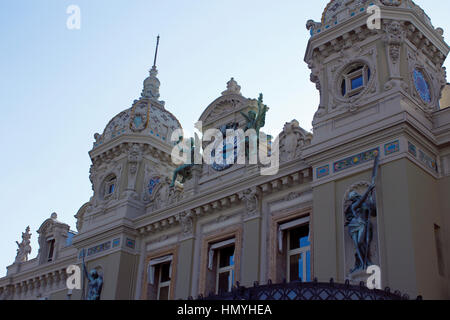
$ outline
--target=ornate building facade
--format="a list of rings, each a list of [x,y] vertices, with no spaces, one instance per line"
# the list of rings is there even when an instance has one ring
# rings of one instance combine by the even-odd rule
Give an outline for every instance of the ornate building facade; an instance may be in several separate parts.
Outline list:
[[[89,270],[96,269],[103,279],[102,299],[178,299],[201,294],[229,292],[237,282],[245,286],[271,281],[275,283],[318,280],[357,283],[366,278],[365,270],[372,264],[381,267],[381,285],[401,290],[412,296],[422,295],[427,299],[450,299],[450,122],[448,103],[444,62],[449,50],[440,28],[434,28],[425,12],[410,0],[331,0],[324,11],[321,22],[308,21],[307,27],[311,34],[305,57],[313,81],[320,93],[320,103],[313,120],[313,134],[303,130],[295,120],[287,122],[279,136],[280,169],[275,175],[260,175],[261,165],[216,166],[204,164],[190,167],[188,178],[171,186],[173,173],[176,167],[170,158],[174,144],[170,136],[182,126],[160,99],[156,66],[152,68],[144,84],[141,98],[109,122],[102,134],[97,134],[90,155],[92,162],[90,174],[94,196],[75,214],[77,231],[73,231],[54,214],[39,227],[39,252],[37,258],[28,261],[30,230],[26,230],[15,261],[8,269],[7,277],[0,279],[0,299],[66,299],[69,293],[73,299],[81,299],[81,290],[68,291],[66,268],[70,265],[81,265],[84,258]],[[207,107],[199,119],[205,129],[232,126],[244,129],[249,121],[244,115],[257,111],[258,101],[244,97],[236,81],[231,78],[225,91]],[[368,20],[368,8],[373,5],[380,7],[381,19],[379,28],[372,28]],[[364,219],[356,219],[360,212],[367,212]]]

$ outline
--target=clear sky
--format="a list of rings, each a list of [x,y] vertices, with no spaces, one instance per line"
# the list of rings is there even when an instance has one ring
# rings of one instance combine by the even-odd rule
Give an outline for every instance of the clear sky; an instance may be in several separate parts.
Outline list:
[[[158,65],[162,100],[166,100],[166,108],[175,114],[185,128],[192,128],[204,109],[225,90],[226,82],[233,76],[241,86],[243,95],[256,99],[260,92],[264,93],[266,103],[270,108],[265,131],[275,136],[281,131],[285,122],[297,119],[303,128],[311,131],[311,122],[318,104],[318,94],[309,78],[309,71],[303,59],[309,35],[304,25],[309,18],[319,21],[327,1],[283,0],[116,0],[0,0],[0,112],[1,169],[0,190],[0,276],[6,275],[6,266],[13,263],[16,252],[16,242],[29,224],[32,232],[32,259],[37,253],[37,229],[52,212],[58,212],[58,219],[67,223],[75,230],[75,213],[92,195],[89,173],[90,161],[88,152],[92,147],[94,132],[102,133],[110,118],[131,106],[132,101],[140,97],[143,82],[152,64],[156,35],[161,35]],[[450,32],[450,1],[434,0],[417,0],[418,4],[429,14],[434,25]],[[81,30],[66,29],[66,9],[73,3],[81,8]]]

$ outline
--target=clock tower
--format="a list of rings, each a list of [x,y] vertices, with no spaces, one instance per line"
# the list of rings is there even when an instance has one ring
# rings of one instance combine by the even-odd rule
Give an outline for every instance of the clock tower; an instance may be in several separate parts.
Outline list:
[[[406,288],[412,296],[422,294],[430,298],[443,297],[449,289],[443,254],[440,244],[450,221],[448,215],[450,204],[447,196],[443,191],[450,186],[450,134],[450,110],[440,108],[441,93],[447,82],[443,64],[449,51],[441,28],[435,28],[424,11],[411,0],[331,0],[325,9],[320,22],[308,21],[306,26],[311,35],[304,59],[311,71],[311,78],[320,94],[320,102],[313,120],[314,137],[311,144],[304,152],[304,158],[314,169],[314,270],[319,280],[328,280],[331,276],[340,281],[350,280],[357,283],[367,278],[364,272],[354,274],[355,254],[344,213],[353,191],[362,193],[370,184],[374,159],[379,156],[380,166],[376,179],[376,217],[372,217],[370,243],[371,262],[381,268],[383,286]]]

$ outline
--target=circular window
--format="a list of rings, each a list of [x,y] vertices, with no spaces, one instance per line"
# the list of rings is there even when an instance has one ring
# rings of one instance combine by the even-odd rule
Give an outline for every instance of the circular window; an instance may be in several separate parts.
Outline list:
[[[341,93],[344,98],[350,98],[358,95],[367,87],[371,77],[371,70],[366,64],[362,63],[358,63],[350,66],[351,67],[346,68],[341,77],[340,83],[340,87]]]
[[[430,87],[423,73],[423,72],[418,69],[415,69],[413,73],[414,80],[414,84],[417,91],[421,98],[424,102],[429,103],[431,102],[431,92]]]

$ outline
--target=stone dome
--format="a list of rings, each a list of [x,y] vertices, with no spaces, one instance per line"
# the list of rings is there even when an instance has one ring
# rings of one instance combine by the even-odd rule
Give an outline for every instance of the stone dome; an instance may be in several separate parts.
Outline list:
[[[94,149],[124,135],[139,135],[148,136],[168,145],[173,145],[176,143],[171,141],[171,136],[174,130],[183,128],[177,118],[164,107],[164,102],[158,100],[159,96],[159,81],[156,77],[157,71],[154,66],[150,72],[150,76],[144,82],[144,88],[142,93],[142,97],[134,102],[132,107],[118,114],[109,122],[101,135],[97,133],[95,135]]]

